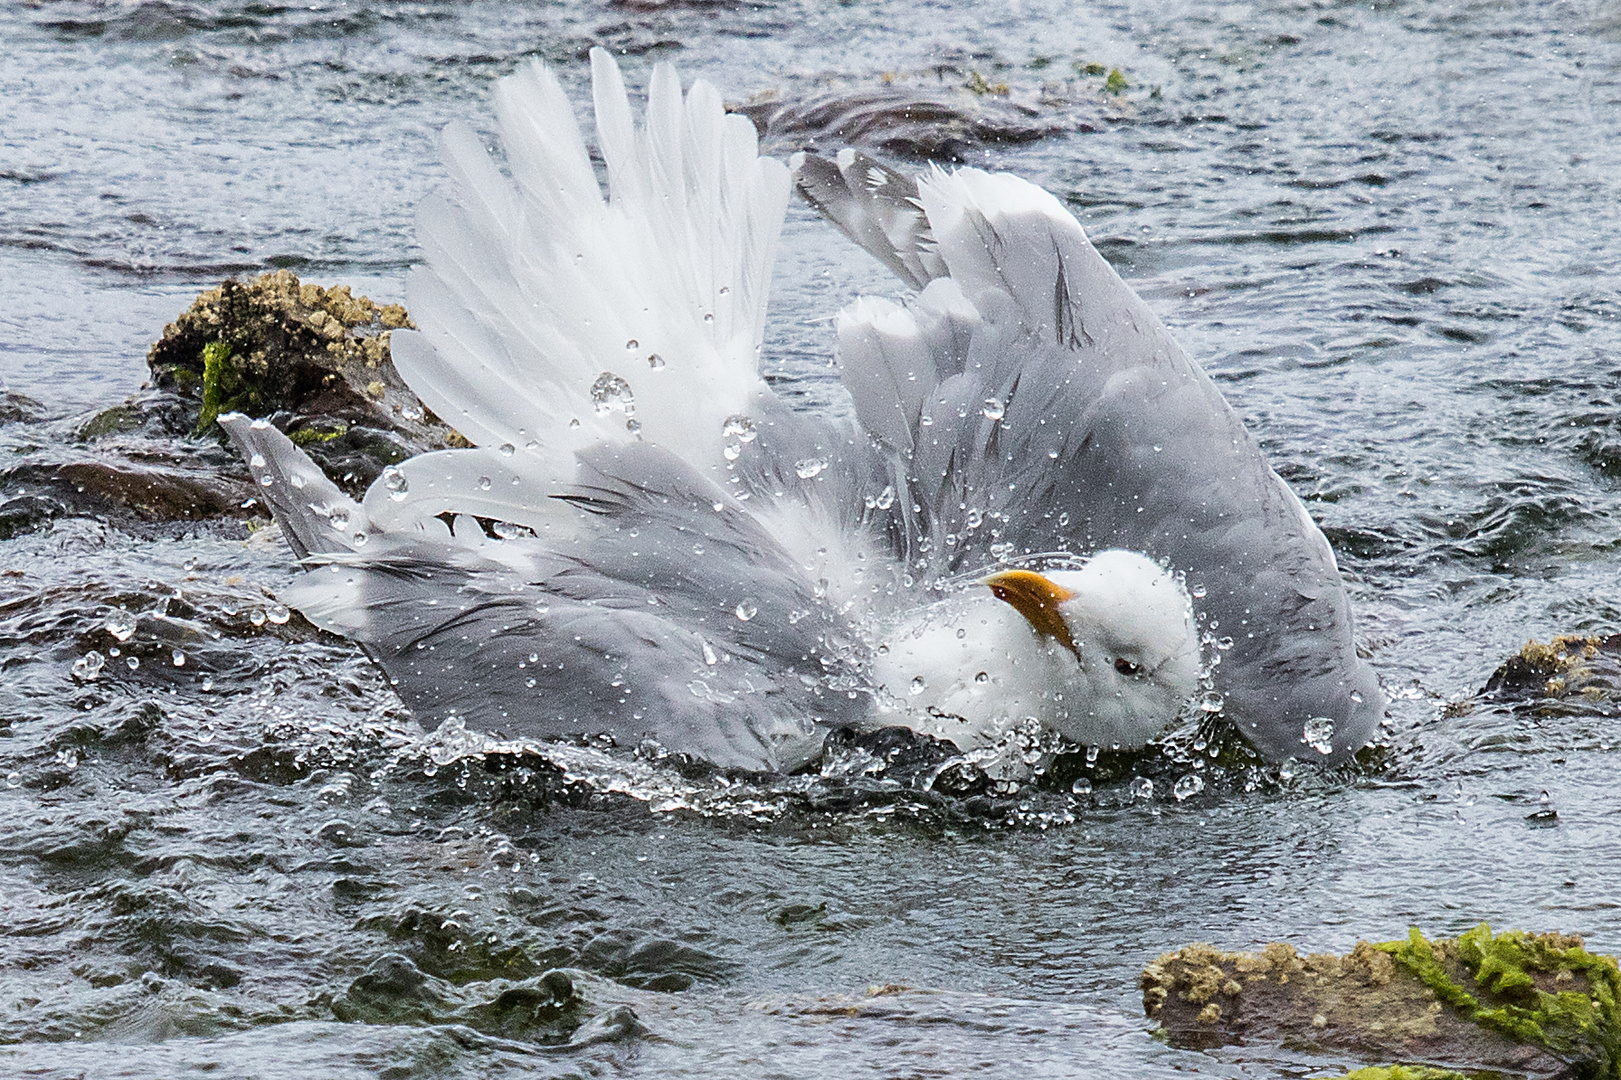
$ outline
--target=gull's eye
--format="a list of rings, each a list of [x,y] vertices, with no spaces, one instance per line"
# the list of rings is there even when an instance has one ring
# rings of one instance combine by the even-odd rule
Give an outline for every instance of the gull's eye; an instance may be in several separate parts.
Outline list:
[[[1143,669],[1141,665],[1132,662],[1124,658],[1117,658],[1113,661],[1115,670],[1123,675],[1130,676],[1136,676],[1140,674]]]

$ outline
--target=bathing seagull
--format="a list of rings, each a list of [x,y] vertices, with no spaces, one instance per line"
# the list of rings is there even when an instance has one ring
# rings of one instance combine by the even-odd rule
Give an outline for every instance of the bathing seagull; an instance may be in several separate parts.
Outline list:
[[[1099,254],[1057,198],[1023,179],[969,168],[907,176],[855,151],[782,163],[759,155],[754,128],[702,80],[685,92],[670,65],[654,67],[644,121],[637,123],[615,62],[601,49],[591,53],[596,133],[607,196],[559,81],[538,62],[497,83],[494,95],[506,173],[470,128],[454,123],[442,135],[452,194],[424,200],[417,219],[425,263],[410,272],[406,297],[420,332],[394,331],[393,362],[420,400],[475,445],[417,456],[388,469],[356,504],[268,422],[222,416],[306,573],[282,597],[317,626],[360,642],[417,714],[535,738],[604,736],[749,770],[790,770],[816,758],[829,729],[903,725],[975,750],[1033,723],[1080,745],[1139,747],[1200,708],[1222,712],[1266,758],[1343,757],[1367,741],[1384,707],[1375,676],[1356,653],[1346,592],[1327,541],[1210,380]],[[852,407],[835,416],[788,408],[759,370],[770,275],[789,196],[793,189],[900,278],[901,299],[858,299],[837,317],[840,373]]]

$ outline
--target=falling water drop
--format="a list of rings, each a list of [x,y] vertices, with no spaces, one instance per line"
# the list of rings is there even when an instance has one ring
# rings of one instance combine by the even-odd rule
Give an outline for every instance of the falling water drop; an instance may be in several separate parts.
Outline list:
[[[91,650],[75,661],[72,666],[71,671],[72,676],[81,681],[89,682],[97,679],[105,664],[105,658],[97,651]]]
[[[109,614],[105,623],[105,628],[117,641],[122,642],[129,640],[137,630],[137,620],[134,615],[123,609],[117,609]]]
[[[1173,796],[1177,802],[1181,802],[1203,791],[1206,783],[1198,773],[1190,773],[1179,778],[1173,788]]]
[[[1326,756],[1333,752],[1333,741],[1335,733],[1335,725],[1333,719],[1326,717],[1317,717],[1307,721],[1303,727],[1302,741],[1319,753]]]

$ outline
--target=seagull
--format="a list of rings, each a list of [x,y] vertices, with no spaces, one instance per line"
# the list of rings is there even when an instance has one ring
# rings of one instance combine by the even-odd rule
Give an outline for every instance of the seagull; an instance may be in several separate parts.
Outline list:
[[[655,66],[640,124],[612,57],[591,52],[596,142],[607,190],[556,75],[536,61],[496,84],[494,98],[505,171],[470,127],[452,123],[441,136],[450,192],[421,203],[417,224],[425,261],[407,276],[407,302],[420,330],[393,332],[393,362],[421,401],[474,445],[416,456],[385,470],[357,504],[268,421],[221,417],[305,570],[282,597],[317,626],[359,642],[417,715],[540,740],[598,738],[700,758],[722,768],[787,772],[817,760],[828,731],[904,725],[972,752],[1032,724],[1080,746],[1140,747],[1188,718],[1219,712],[1267,759],[1346,757],[1367,742],[1384,710],[1377,678],[1356,650],[1347,594],[1327,541],[1209,378],[1092,246],[1078,222],[1051,193],[1015,176],[967,168],[908,176],[854,150],[781,162],[759,154],[755,129],[702,80],[685,90],[669,64]],[[898,277],[896,298],[859,298],[837,316],[838,364],[848,406],[819,413],[788,407],[761,375],[769,283],[788,202],[794,190]]]

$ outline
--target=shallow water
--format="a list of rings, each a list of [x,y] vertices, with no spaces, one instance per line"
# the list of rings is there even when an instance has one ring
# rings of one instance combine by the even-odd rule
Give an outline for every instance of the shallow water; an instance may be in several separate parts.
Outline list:
[[[1346,775],[1245,785],[1233,775],[1178,803],[1163,769],[1149,801],[1101,778],[1091,798],[1031,789],[986,809],[899,794],[842,757],[853,774],[740,784],[572,750],[565,774],[483,763],[449,732],[427,739],[356,650],[280,613],[270,596],[292,574],[279,539],[226,526],[138,534],[71,517],[0,545],[0,1070],[28,1076],[324,1076],[1294,1075],[1335,1061],[1254,1049],[1173,1051],[1149,1039],[1135,985],[1142,964],[1188,940],[1340,951],[1417,926],[1445,935],[1478,923],[1580,932],[1599,950],[1621,952],[1615,702],[1540,717],[1489,704],[1450,710],[1528,637],[1621,628],[1621,215],[1621,20],[1603,3],[1361,4],[834,4],[68,3],[0,7],[0,377],[61,422],[0,427],[6,455],[71,441],[75,416],[119,400],[143,380],[145,347],[197,292],[227,274],[280,266],[394,301],[413,256],[411,207],[440,182],[433,133],[452,116],[483,122],[488,84],[529,54],[547,57],[582,101],[587,46],[614,47],[634,84],[662,57],[736,98],[872,83],[880,72],[961,82],[974,70],[1025,99],[1066,95],[1098,128],[986,155],[1064,196],[1101,248],[1215,376],[1335,543],[1358,609],[1360,634],[1394,702],[1383,761]],[[363,971],[391,952],[481,1000],[550,966],[573,968],[594,1016],[629,1004],[646,1031],[573,1047],[476,1031],[451,1011],[341,1024],[333,1011]],[[781,389],[810,405],[838,405],[827,316],[858,290],[892,291],[880,271],[796,207],[784,243],[768,356]],[[1123,68],[1125,104],[1103,103],[1100,77],[1072,74],[1076,59]],[[123,643],[104,628],[118,606],[150,617]],[[93,682],[69,675],[78,657],[120,648]],[[1559,824],[1533,829],[1544,791]]]

